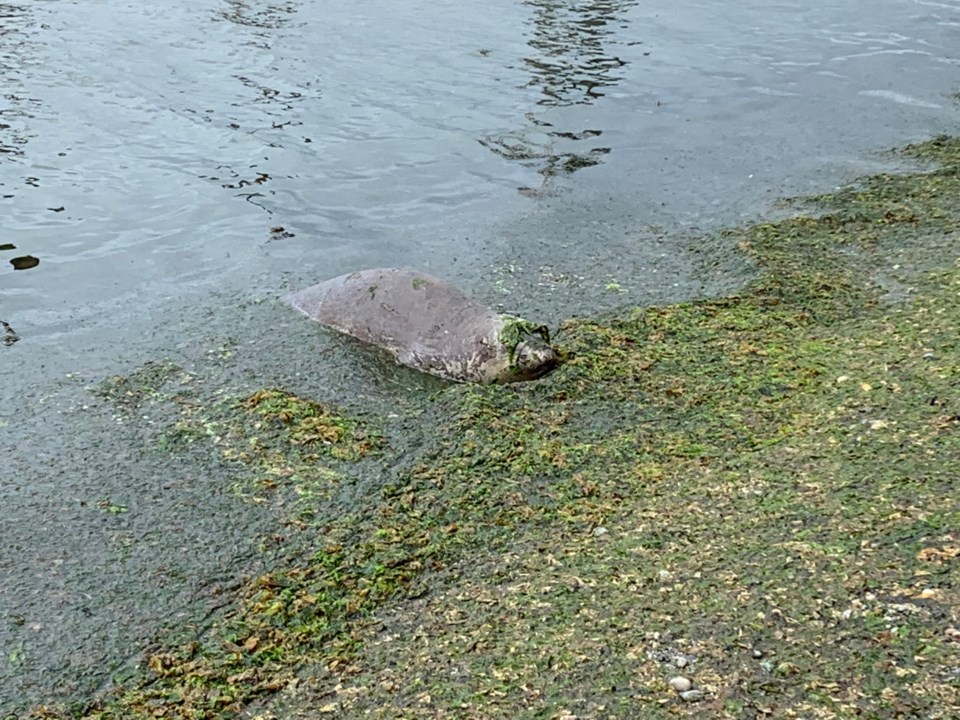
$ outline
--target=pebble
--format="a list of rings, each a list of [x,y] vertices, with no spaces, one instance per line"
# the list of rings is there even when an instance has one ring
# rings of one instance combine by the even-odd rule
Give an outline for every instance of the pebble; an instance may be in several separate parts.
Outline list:
[[[678,656],[674,659],[674,663],[677,668],[683,668],[687,666],[689,661],[686,657],[682,656]]]
[[[690,691],[693,686],[692,681],[688,678],[680,676],[669,679],[669,684],[673,689],[682,694],[685,692]]]
[[[598,537],[608,534],[609,530],[605,527],[600,527],[594,528],[593,534]]]
[[[754,649],[752,653],[754,658],[755,658],[759,659],[763,657],[763,651],[759,649]]]
[[[687,702],[695,702],[703,699],[704,693],[700,690],[692,689],[680,693],[680,697]]]

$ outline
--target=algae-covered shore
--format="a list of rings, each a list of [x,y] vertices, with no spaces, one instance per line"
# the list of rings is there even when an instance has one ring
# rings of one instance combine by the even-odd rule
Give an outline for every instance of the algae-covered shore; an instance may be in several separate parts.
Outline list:
[[[380,718],[832,718],[957,717],[960,712],[960,270],[960,140],[942,138],[900,151],[925,166],[909,174],[872,176],[830,195],[795,202],[787,219],[728,231],[728,240],[757,264],[757,278],[735,296],[567,321],[556,340],[565,362],[540,381],[513,386],[451,386],[440,391],[418,418],[426,439],[401,464],[382,423],[273,388],[238,397],[190,394],[193,377],[165,364],[104,384],[103,396],[120,404],[147,399],[175,404],[179,414],[158,440],[165,452],[209,452],[236,469],[236,491],[251,502],[279,503],[285,532],[301,539],[273,570],[242,587],[214,623],[198,634],[167,632],[137,667],[97,697],[33,709],[31,718],[172,719],[369,717]],[[359,468],[378,468],[380,479],[334,513]]]

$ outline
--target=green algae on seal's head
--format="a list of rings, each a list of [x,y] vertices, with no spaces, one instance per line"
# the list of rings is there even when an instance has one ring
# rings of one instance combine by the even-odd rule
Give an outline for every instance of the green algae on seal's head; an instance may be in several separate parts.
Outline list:
[[[551,346],[549,329],[544,325],[540,325],[516,316],[501,315],[502,325],[498,334],[499,343],[507,350],[507,368],[497,377],[496,382],[508,382],[533,379],[540,377],[556,367],[558,360],[557,354]]]
[[[451,284],[417,271],[391,268],[380,268],[361,271],[337,277],[293,294],[288,298],[293,307],[325,326],[386,350],[401,364],[446,379],[461,382],[496,383],[516,382],[538,378],[556,365],[557,355],[549,345],[549,334],[544,327],[512,316],[501,316],[492,309],[473,300]]]

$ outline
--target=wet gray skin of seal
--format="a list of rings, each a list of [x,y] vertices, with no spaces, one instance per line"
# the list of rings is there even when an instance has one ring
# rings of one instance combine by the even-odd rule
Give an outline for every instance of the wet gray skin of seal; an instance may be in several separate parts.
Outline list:
[[[426,274],[410,270],[389,268],[359,271],[332,279],[293,294],[287,298],[292,306],[320,324],[387,350],[402,364],[446,379],[463,382],[500,383],[529,380],[539,377],[554,367],[557,361],[556,353],[549,345],[546,331],[518,318],[500,314],[468,297],[451,284]]]

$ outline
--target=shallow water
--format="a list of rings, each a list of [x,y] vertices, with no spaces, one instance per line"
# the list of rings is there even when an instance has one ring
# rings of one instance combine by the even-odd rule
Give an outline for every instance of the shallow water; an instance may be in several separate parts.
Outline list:
[[[665,302],[736,287],[750,270],[719,243],[686,241],[700,232],[769,213],[775,197],[822,190],[893,162],[877,150],[956,129],[960,3],[890,0],[839,3],[677,2],[664,7],[619,1],[368,2],[353,6],[315,1],[172,0],[159,4],[79,0],[25,0],[0,6],[0,248],[0,302],[0,314],[20,340],[0,349],[4,384],[0,423],[0,524],[10,542],[0,553],[0,598],[24,624],[0,625],[0,698],[38,697],[54,686],[68,693],[70,675],[125,647],[171,613],[169,603],[190,603],[186,589],[162,608],[160,584],[141,591],[147,556],[169,551],[173,526],[194,540],[177,569],[187,587],[200,586],[250,555],[236,543],[251,532],[211,526],[208,502],[234,513],[230,499],[185,478],[198,470],[145,467],[137,427],[114,431],[111,418],[84,415],[85,385],[159,356],[197,363],[230,340],[238,356],[236,371],[252,383],[297,382],[335,398],[383,395],[407,381],[380,380],[377,364],[340,349],[317,355],[334,344],[276,299],[284,292],[362,267],[408,264],[454,280],[485,301],[550,322],[631,303]],[[127,531],[139,539],[122,563],[89,539],[121,531],[80,510],[110,493],[141,501]],[[24,636],[19,627],[48,626],[54,618],[59,637]],[[38,266],[16,271],[10,261],[29,255]],[[158,486],[170,489],[162,503],[144,502]],[[130,622],[110,623],[115,607],[127,608]],[[111,578],[107,595],[96,591],[104,576]],[[251,525],[269,520],[247,513]]]
[[[42,264],[18,273],[3,262],[1,316],[21,335],[21,354],[37,342],[58,353],[91,323],[107,363],[166,299],[223,287],[262,292],[316,281],[359,267],[400,263],[428,268],[490,298],[493,267],[522,264],[532,282],[540,265],[595,281],[613,275],[641,301],[665,297],[651,271],[667,273],[680,296],[697,290],[681,250],[652,242],[644,228],[710,228],[764,211],[775,194],[819,188],[876,165],[870,151],[951,128],[955,118],[957,3],[820,3],[797,10],[788,4],[689,2],[654,9],[631,2],[499,2],[468,8],[454,2],[366,3],[346,11],[321,2],[207,2],[148,5],[113,2],[39,2],[5,5],[0,77],[6,90],[0,129],[3,239],[18,246],[1,257],[35,255]],[[594,309],[589,305],[553,309],[556,316]],[[517,245],[535,246],[518,264]]]

